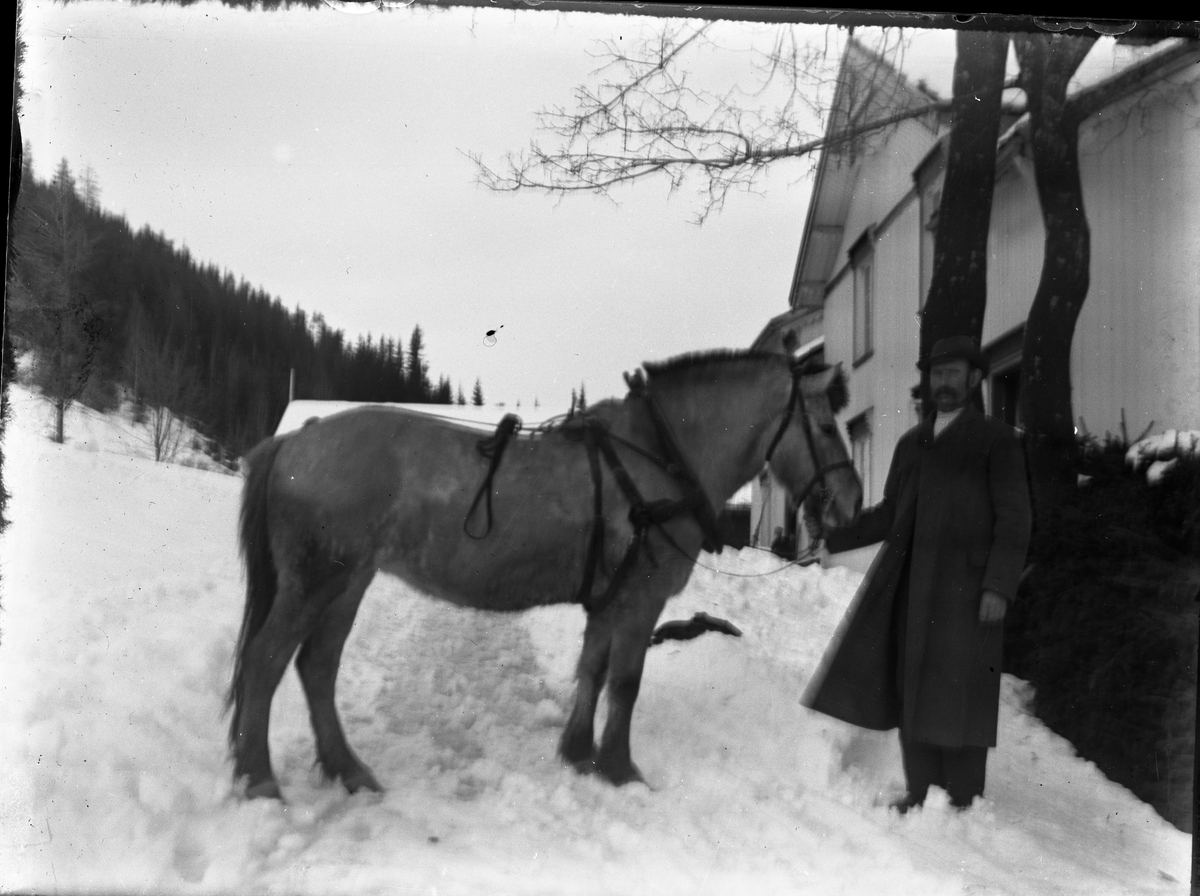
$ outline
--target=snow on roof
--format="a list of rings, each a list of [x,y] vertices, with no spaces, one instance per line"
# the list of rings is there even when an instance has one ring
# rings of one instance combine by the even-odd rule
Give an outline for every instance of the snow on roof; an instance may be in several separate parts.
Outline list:
[[[727,506],[732,505],[740,506],[743,505],[750,505],[752,502],[753,488],[753,480],[743,485],[726,503]]]
[[[803,361],[823,348],[825,344],[825,338],[823,334],[811,340],[800,347],[793,353],[793,358],[797,361]]]
[[[483,430],[493,430],[507,413],[515,413],[529,429],[552,417],[538,408],[532,410],[528,416],[519,408],[511,408],[501,405],[486,405],[482,406],[445,404],[382,403],[324,400],[293,400],[288,405],[275,431],[276,436],[300,429],[309,419],[325,417],[342,411],[371,406],[381,406],[406,410],[450,420]]]

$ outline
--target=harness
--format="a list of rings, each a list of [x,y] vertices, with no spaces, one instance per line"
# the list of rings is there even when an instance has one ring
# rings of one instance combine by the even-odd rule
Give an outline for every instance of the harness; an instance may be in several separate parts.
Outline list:
[[[490,460],[489,468],[484,480],[473,501],[464,520],[463,528],[468,537],[477,540],[485,538],[490,532],[493,524],[492,501],[492,485],[495,473],[499,466],[505,448],[512,435],[522,429],[522,422],[518,416],[510,413],[503,416],[493,436],[478,443],[477,448],[481,455]],[[487,525],[483,534],[475,535],[468,528],[469,522],[479,503],[486,495],[486,505]]]
[[[811,420],[800,383],[802,377],[812,371],[808,364],[792,366],[792,387],[787,408],[780,426],[770,444],[766,454],[765,463],[769,463],[776,449],[788,427],[797,408],[800,412],[802,427],[810,457],[817,467],[817,455]],[[844,460],[818,467],[812,478],[799,495],[793,496],[793,501],[798,506],[804,502],[818,483],[825,489],[825,478],[827,474],[839,469],[853,468],[853,461]]]
[[[647,539],[652,526],[658,526],[662,536],[684,556],[688,556],[662,524],[683,514],[691,514],[701,528],[703,550],[719,554],[723,547],[716,510],[704,492],[657,401],[652,397],[642,372],[624,375],[632,395],[643,403],[653,424],[663,458],[611,432],[605,422],[586,413],[569,418],[561,427],[568,439],[584,441],[593,482],[593,523],[582,583],[575,597],[590,615],[602,611],[619,591],[644,549],[654,567],[659,566]],[[591,592],[604,554],[603,480],[601,458],[630,506],[628,517],[635,534],[604,591],[597,596]],[[521,421],[510,413],[502,419],[494,436],[478,443],[478,451],[490,461],[489,469],[464,521],[464,532],[473,539],[485,538],[492,528],[491,492],[494,476],[510,437],[521,428]],[[639,454],[672,476],[684,492],[680,499],[645,500],[614,449],[614,442]],[[772,457],[798,408],[807,445],[815,464],[817,458],[814,439],[800,381],[809,369],[795,365],[792,370],[792,387],[786,412],[767,450],[766,462]],[[796,501],[804,501],[818,483],[823,484],[827,473],[853,465],[848,461],[839,461],[819,468]],[[481,536],[469,531],[468,522],[486,494],[487,528]]]

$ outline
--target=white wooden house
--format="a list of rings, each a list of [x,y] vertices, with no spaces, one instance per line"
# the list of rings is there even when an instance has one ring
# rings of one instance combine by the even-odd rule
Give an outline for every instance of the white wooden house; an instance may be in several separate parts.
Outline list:
[[[1111,76],[1077,88],[1077,92],[1122,85],[1113,100],[1084,122],[1078,135],[1084,200],[1091,231],[1090,289],[1077,324],[1072,350],[1073,408],[1078,425],[1101,437],[1125,429],[1131,439],[1153,424],[1153,431],[1200,428],[1200,101],[1200,46],[1171,42],[1148,48],[1116,48]],[[912,393],[918,381],[919,312],[928,288],[949,121],[932,113],[881,131],[862,143],[825,149],[819,159],[787,310],[769,324],[755,345],[770,347],[789,326],[804,340],[822,336],[825,361],[842,363],[848,375],[851,401],[841,416],[864,487],[864,507],[878,502],[896,442],[920,418]],[[987,411],[1017,425],[1017,386],[1024,324],[1040,275],[1044,235],[1027,138],[1028,117],[1007,120],[1002,128],[989,237],[988,297],[982,342],[992,368],[983,392]],[[930,101],[930,95],[852,40],[842,69],[872,70],[884,110]],[[830,126],[837,128],[848,100],[839,84]]]

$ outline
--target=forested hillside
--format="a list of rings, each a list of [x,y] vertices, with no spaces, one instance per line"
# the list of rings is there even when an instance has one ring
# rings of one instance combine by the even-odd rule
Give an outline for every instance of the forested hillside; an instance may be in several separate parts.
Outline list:
[[[124,219],[105,212],[99,202],[100,188],[89,168],[76,176],[63,159],[49,183],[34,178],[26,151],[19,205],[16,214],[13,280],[10,292],[9,322],[17,352],[31,351],[33,381],[61,411],[75,400],[103,410],[116,404],[122,386],[148,408],[168,408],[207,435],[221,454],[236,457],[273,430],[287,402],[293,369],[297,397],[371,401],[463,403],[461,385],[456,392],[446,376],[430,381],[420,325],[415,325],[406,345],[389,335],[348,340],[342,331],[329,328],[321,315],[286,309],[280,300],[210,263],[199,262],[165,236],[145,228],[135,233]]]

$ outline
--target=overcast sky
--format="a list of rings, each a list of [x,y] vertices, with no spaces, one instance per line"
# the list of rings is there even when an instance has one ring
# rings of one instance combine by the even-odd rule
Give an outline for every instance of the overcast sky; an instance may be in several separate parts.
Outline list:
[[[616,203],[588,195],[496,194],[477,184],[468,151],[494,163],[535,136],[537,109],[572,103],[572,89],[589,81],[599,38],[632,42],[662,27],[663,20],[582,13],[360,8],[250,12],[201,2],[187,7],[94,2],[59,5],[33,0],[24,7],[23,131],[38,176],[46,179],[64,156],[75,172],[92,167],[105,209],[152,229],[293,307],[319,313],[353,339],[366,332],[408,339],[414,324],[423,326],[432,376],[447,375],[467,392],[480,376],[488,402],[522,403],[525,419],[565,408],[572,389],[584,382],[590,400],[625,393],[621,374],[646,361],[696,349],[747,346],[770,318],[784,310],[811,186],[811,161],[782,162],[758,183],[758,194],[737,194],[700,228],[691,222],[701,207],[695,179],[671,197],[664,180],[615,191]],[[954,37],[931,33],[907,56],[910,73],[949,95]],[[770,44],[771,26],[725,24],[718,36],[728,44],[744,44],[755,34]],[[748,57],[707,54],[718,79],[748,70]]]

